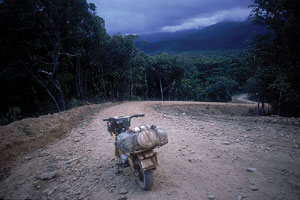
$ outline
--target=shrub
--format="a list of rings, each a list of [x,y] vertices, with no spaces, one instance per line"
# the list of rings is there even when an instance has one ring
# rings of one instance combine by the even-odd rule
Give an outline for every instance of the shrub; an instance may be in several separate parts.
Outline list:
[[[79,100],[75,98],[72,98],[70,101],[70,108],[74,108],[79,106],[80,104]]]

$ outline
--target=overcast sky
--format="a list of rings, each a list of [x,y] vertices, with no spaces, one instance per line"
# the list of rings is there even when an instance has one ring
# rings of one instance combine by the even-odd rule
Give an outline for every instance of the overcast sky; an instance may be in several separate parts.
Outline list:
[[[252,0],[88,0],[88,2],[93,3],[97,6],[97,13],[105,20],[107,32],[111,34],[120,32],[121,33],[135,33],[137,34],[159,32],[171,32],[208,26],[223,21],[244,21],[249,16],[250,12],[248,5],[252,3]]]

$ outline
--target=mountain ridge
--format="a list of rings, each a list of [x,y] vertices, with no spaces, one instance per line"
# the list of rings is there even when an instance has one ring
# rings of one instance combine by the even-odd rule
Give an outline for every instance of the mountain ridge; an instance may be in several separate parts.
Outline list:
[[[248,47],[250,41],[253,36],[267,33],[267,29],[260,25],[256,25],[247,20],[243,22],[223,22],[203,28],[199,29],[194,29],[182,31],[178,31],[173,33],[159,33],[140,35],[138,39],[135,42],[136,46],[141,50],[147,53],[151,54],[155,54],[163,52],[174,53],[193,51],[221,50],[244,49]]]

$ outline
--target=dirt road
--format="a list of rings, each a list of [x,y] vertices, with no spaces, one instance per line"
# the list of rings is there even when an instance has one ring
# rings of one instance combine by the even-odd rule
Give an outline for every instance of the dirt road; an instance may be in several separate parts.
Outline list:
[[[127,102],[107,108],[98,113],[91,121],[86,122],[75,128],[61,140],[20,159],[11,170],[11,175],[0,182],[0,198],[7,199],[135,199],[218,199],[226,200],[247,199],[289,199],[299,200],[300,196],[300,139],[299,120],[290,122],[277,117],[245,117],[233,115],[213,114],[204,113],[197,109],[211,110],[216,104],[177,102]],[[113,151],[113,144],[102,119],[120,114],[127,115],[142,113],[146,114],[145,118],[133,119],[132,126],[147,124],[154,124],[165,128],[169,136],[169,143],[158,150],[160,165],[154,173],[154,185],[151,191],[142,191],[135,182],[135,179],[130,169],[125,169],[123,173],[117,175]]]
[[[256,104],[256,102],[249,100],[248,96],[250,95],[246,93],[241,93],[243,94],[240,94],[232,96],[232,102],[237,103],[241,103],[252,104]]]

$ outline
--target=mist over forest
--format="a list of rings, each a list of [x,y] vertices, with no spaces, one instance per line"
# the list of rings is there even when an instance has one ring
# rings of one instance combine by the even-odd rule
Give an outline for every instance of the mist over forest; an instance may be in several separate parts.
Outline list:
[[[300,116],[300,72],[299,68],[300,62],[300,16],[296,9],[300,6],[298,0],[254,0],[250,6],[252,10],[248,20],[241,22],[222,22],[199,29],[193,29],[168,33],[164,32],[148,34],[121,34],[109,35],[105,27],[105,22],[95,5],[84,0],[39,1],[27,0],[2,0],[0,4],[0,19],[1,27],[0,48],[1,60],[0,64],[1,94],[0,124],[4,125],[19,119],[67,110],[90,102],[95,103],[110,101],[147,100],[230,102],[233,94],[250,93],[253,99],[263,105],[269,103],[273,110],[267,110],[262,106],[257,114],[262,115]]]

